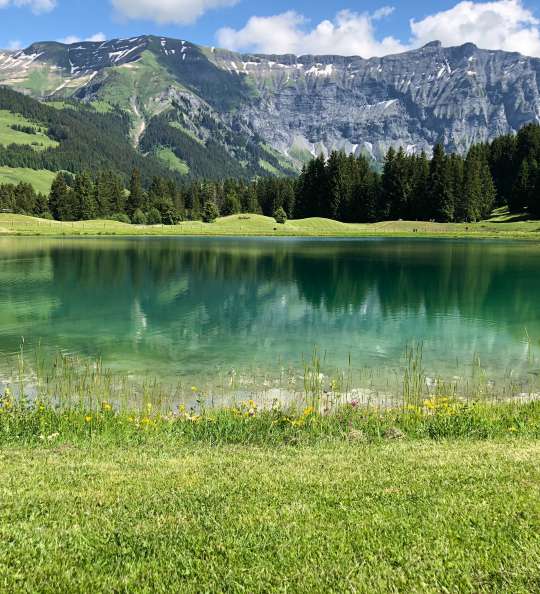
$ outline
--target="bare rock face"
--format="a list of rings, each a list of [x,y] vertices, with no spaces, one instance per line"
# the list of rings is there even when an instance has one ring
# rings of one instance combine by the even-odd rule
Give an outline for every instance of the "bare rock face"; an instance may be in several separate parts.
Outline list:
[[[241,111],[256,130],[276,148],[288,152],[306,149],[312,152],[342,148],[356,152],[365,151],[380,159],[390,146],[401,146],[410,151],[430,150],[436,142],[443,142],[448,150],[463,152],[473,143],[489,140],[499,135],[516,131],[527,122],[540,121],[540,60],[506,52],[481,50],[471,44],[455,48],[442,48],[439,43],[433,43],[418,50],[394,56],[367,60],[334,56],[293,58],[266,57],[244,58],[242,66],[259,93],[259,98],[251,104],[242,106]],[[228,67],[223,59],[221,67]]]
[[[124,40],[66,45],[55,43],[37,43],[20,52],[0,52],[0,82],[41,98],[75,97],[83,101],[102,100],[130,111],[137,105],[136,120],[158,117],[168,110],[177,111],[192,135],[204,142],[219,128],[224,146],[234,155],[235,146],[245,146],[246,139],[282,157],[285,162],[298,167],[313,155],[338,149],[357,154],[365,153],[380,161],[390,146],[403,147],[409,152],[430,151],[436,142],[442,142],[449,151],[465,152],[472,143],[490,140],[499,135],[516,131],[526,123],[540,121],[540,60],[508,52],[482,50],[471,44],[445,49],[437,42],[407,53],[372,59],[337,56],[279,56],[247,55],[197,46],[186,41],[147,36]]]

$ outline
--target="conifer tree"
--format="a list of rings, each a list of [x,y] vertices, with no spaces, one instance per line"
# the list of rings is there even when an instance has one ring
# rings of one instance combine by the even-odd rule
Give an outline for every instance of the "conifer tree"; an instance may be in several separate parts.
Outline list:
[[[110,211],[118,213],[126,212],[127,208],[127,198],[125,189],[121,178],[112,172],[109,172],[109,187]]]
[[[52,184],[49,196],[49,209],[55,220],[69,220],[69,217],[66,212],[69,207],[69,189],[66,183],[65,176],[60,172],[55,178]]]
[[[225,198],[223,203],[222,212],[223,216],[233,215],[239,213],[241,210],[241,205],[239,200],[234,190],[229,190]]]
[[[211,200],[205,203],[202,217],[204,222],[208,223],[212,223],[218,218],[220,213],[216,203]]]
[[[456,198],[456,220],[463,222],[473,222],[479,220],[481,215],[482,193],[482,181],[480,163],[477,152],[471,149],[468,153],[465,163],[464,172],[463,190]]]
[[[487,159],[483,156],[480,166],[480,174],[482,190],[482,196],[480,204],[480,217],[484,219],[488,218],[491,214],[495,205],[497,194],[495,185],[492,177]]]
[[[452,189],[452,179],[451,168],[449,160],[446,156],[443,148],[440,143],[435,146],[433,157],[430,165],[429,188],[430,200],[433,207],[435,220],[439,222],[452,222],[454,218],[455,208],[455,198]]]
[[[320,215],[335,220],[339,219],[342,211],[342,202],[345,202],[347,198],[347,158],[343,152],[333,151],[330,156],[326,168],[326,184],[328,191],[326,204],[321,207]]]
[[[410,205],[410,218],[414,220],[422,219],[427,220],[433,218],[433,213],[430,205],[429,186],[430,163],[425,152],[423,150],[420,155],[413,158],[414,164],[412,178],[412,185]]]
[[[510,208],[511,212],[522,212],[529,204],[532,190],[534,187],[534,167],[529,159],[525,159],[521,163],[513,188],[512,196],[512,200],[510,204]]]
[[[529,211],[532,216],[537,219],[540,218],[540,167],[537,167],[536,174],[536,178],[534,181],[534,185],[529,201]]]
[[[75,197],[76,211],[75,215],[77,220],[89,220],[95,218],[97,207],[95,199],[95,193],[93,184],[90,175],[85,172],[76,176],[73,190]]]
[[[395,160],[396,160],[396,152],[391,146],[386,155],[383,169],[382,180],[382,185],[381,200],[379,206],[378,218],[381,220],[386,220],[390,218],[393,204],[399,191],[397,184]]]
[[[138,169],[134,169],[131,176],[129,190],[129,196],[127,202],[127,211],[130,216],[138,209],[144,210],[145,206],[145,199],[141,181],[140,171]]]

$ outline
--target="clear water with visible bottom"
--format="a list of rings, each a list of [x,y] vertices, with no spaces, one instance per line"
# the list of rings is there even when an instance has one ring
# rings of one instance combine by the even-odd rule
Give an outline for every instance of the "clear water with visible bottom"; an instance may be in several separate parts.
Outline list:
[[[326,367],[368,369],[396,369],[408,344],[422,342],[426,372],[451,376],[467,373],[477,356],[488,375],[497,378],[509,373],[530,373],[530,346],[540,340],[540,245],[526,242],[407,239],[348,239],[110,238],[88,239],[1,238],[0,243],[0,357],[5,360],[18,351],[23,338],[26,352],[40,344],[42,353],[69,353],[91,358],[101,357],[106,367],[135,377],[154,376],[166,381],[195,379],[230,370],[274,374],[282,368],[300,369],[316,347]]]

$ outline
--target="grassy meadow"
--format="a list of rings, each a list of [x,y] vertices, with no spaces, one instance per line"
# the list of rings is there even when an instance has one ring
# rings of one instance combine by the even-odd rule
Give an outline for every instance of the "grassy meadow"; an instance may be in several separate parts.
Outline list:
[[[7,146],[11,144],[24,145],[30,145],[36,150],[40,150],[57,147],[58,143],[47,136],[46,130],[42,125],[36,124],[20,115],[12,113],[7,110],[0,110],[0,145]],[[13,126],[20,126],[34,129],[34,134],[28,133],[24,131],[14,129]]]
[[[192,385],[185,404],[165,401],[158,383],[146,383],[137,395],[135,387],[95,363],[79,364],[65,357],[50,365],[38,356],[31,366],[20,353],[12,380],[0,390],[0,537],[4,545],[0,561],[0,592],[454,592],[535,592],[540,584],[540,468],[540,402],[532,391],[518,398],[491,394],[492,385],[481,383],[466,399],[444,383],[429,387],[417,356],[405,371],[399,405],[369,405],[339,396],[347,387],[332,379],[330,396],[323,389],[316,360],[306,368],[302,396],[290,403],[243,400],[212,407],[205,392]]]
[[[40,235],[61,236],[86,235],[90,236],[113,235],[136,236],[156,235],[241,236],[354,237],[373,236],[419,237],[482,238],[507,238],[540,239],[540,221],[523,220],[498,211],[488,220],[476,223],[451,223],[447,224],[409,221],[395,221],[370,224],[349,224],[326,219],[316,218],[288,221],[283,225],[277,224],[273,218],[257,215],[234,215],[221,218],[213,223],[205,223],[198,221],[187,221],[174,226],[140,226],[104,220],[71,222],[60,222],[39,219],[22,215],[0,214],[0,235]]]
[[[136,417],[119,414],[105,402],[99,412],[59,412],[37,406],[33,412],[6,410],[5,403],[0,420],[0,533],[4,547],[0,562],[0,591],[13,592],[333,592],[501,592],[524,593],[538,591],[540,560],[540,471],[538,467],[540,416],[538,404],[456,414],[453,426],[465,431],[460,439],[443,420],[451,418],[447,410],[390,416],[347,409],[329,419],[304,410],[297,424],[278,421],[286,415],[242,409],[198,416],[180,411],[175,416],[159,417],[147,411]],[[414,433],[431,424],[433,432]],[[26,422],[9,424],[19,414]]]
[[[55,174],[46,170],[36,170],[25,168],[0,167],[0,184],[11,184],[16,185],[22,182],[25,183],[31,184],[37,192],[48,195],[50,191],[52,183],[55,177]]]

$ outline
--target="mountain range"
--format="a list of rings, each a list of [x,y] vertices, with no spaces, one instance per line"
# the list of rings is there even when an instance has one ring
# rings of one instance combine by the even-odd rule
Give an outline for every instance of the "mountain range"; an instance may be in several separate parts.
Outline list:
[[[70,44],[40,41],[21,51],[0,51],[0,84],[59,110],[82,108],[101,114],[118,114],[127,119],[125,144],[181,176],[249,176],[266,174],[292,174],[314,155],[338,149],[357,154],[366,154],[379,163],[390,146],[405,148],[410,153],[430,150],[439,141],[449,150],[464,153],[470,145],[516,131],[528,122],[540,122],[540,59],[502,51],[483,50],[471,44],[446,49],[437,41],[410,52],[378,58],[243,54],[195,45],[187,41],[153,36],[141,36],[128,39]]]

